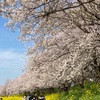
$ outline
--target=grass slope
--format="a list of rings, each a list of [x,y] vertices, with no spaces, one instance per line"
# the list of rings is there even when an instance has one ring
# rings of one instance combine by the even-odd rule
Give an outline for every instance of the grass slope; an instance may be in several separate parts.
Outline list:
[[[77,86],[71,87],[69,91],[67,92],[56,93],[49,95],[46,96],[46,100],[100,100],[100,83],[90,82],[92,83],[86,82],[84,82],[84,88],[82,88],[79,86]]]

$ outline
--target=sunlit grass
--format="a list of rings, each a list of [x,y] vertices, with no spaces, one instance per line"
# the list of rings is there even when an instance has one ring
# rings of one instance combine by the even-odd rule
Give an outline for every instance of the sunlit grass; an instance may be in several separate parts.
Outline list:
[[[70,90],[66,92],[54,93],[51,94],[46,96],[46,100],[100,100],[100,83],[90,82],[84,82],[84,88],[82,88],[79,86],[75,86],[70,88]]]

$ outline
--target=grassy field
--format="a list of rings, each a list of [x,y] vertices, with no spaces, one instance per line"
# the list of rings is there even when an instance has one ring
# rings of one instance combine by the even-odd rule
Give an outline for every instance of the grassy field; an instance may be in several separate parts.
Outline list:
[[[50,94],[48,94],[45,96],[46,100],[100,100],[100,83],[96,83],[92,82],[92,83],[85,82],[84,84],[84,88],[82,88],[79,86],[77,86],[71,87],[69,91],[65,92],[57,92]],[[3,100],[22,100],[22,97],[20,96],[12,96],[8,97],[3,97]]]

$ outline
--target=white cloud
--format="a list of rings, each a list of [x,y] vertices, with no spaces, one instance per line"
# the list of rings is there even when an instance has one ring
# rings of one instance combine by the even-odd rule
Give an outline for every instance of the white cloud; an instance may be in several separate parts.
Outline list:
[[[17,51],[11,50],[0,50],[0,67],[5,68],[22,68],[24,66],[25,62],[25,54]]]
[[[0,50],[0,84],[3,84],[7,81],[5,80],[14,79],[19,76],[22,72],[24,68],[25,62],[25,54],[17,50],[17,51],[11,49],[9,50]]]

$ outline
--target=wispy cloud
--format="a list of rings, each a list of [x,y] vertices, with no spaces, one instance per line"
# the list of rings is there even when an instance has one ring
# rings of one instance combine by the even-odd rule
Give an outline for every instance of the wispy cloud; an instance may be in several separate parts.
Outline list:
[[[24,69],[25,63],[26,58],[24,53],[13,50],[0,50],[0,79],[1,83],[3,83],[8,79],[15,79],[13,78],[18,76],[22,73],[22,69]]]
[[[20,68],[21,66],[21,69],[24,65],[25,61],[25,54],[14,50],[0,50],[0,67],[3,67],[1,68],[5,67],[16,68],[16,67]]]

